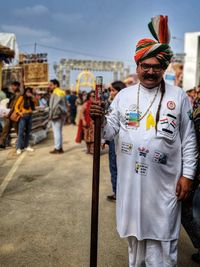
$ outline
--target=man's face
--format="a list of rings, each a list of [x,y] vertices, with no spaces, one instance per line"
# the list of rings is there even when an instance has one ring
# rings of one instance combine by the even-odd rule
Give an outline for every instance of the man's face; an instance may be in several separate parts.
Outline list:
[[[196,90],[192,90],[190,96],[193,98],[197,97],[196,96]]]
[[[157,59],[156,57],[151,57],[153,58],[146,59],[140,62],[139,63],[136,70],[140,81],[143,86],[150,89],[155,87],[158,86],[162,79],[165,71],[162,67],[160,63]]]
[[[91,93],[90,96],[90,101],[93,102],[94,102],[95,98],[95,93]]]
[[[16,93],[19,89],[19,87],[15,85],[11,85],[11,89],[13,93]]]
[[[51,82],[49,84],[50,91],[52,92],[57,86]]]

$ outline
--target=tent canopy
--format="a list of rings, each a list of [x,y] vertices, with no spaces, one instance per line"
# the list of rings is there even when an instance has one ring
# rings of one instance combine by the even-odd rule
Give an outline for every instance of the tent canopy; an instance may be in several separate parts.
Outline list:
[[[7,63],[9,63],[11,59],[18,57],[19,52],[15,34],[11,33],[0,33],[0,60],[2,60],[6,62]]]

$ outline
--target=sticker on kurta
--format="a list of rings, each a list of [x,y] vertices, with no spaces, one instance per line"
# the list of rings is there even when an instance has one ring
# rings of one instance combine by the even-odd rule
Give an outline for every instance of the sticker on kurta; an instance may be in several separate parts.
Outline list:
[[[135,169],[135,170],[137,174],[146,176],[147,174],[148,169],[148,165],[143,163],[136,162]]]
[[[176,105],[174,101],[168,101],[167,104],[167,108],[171,110],[174,110],[176,107]]]
[[[127,111],[125,115],[126,121],[126,126],[129,127],[137,127],[138,125],[139,116],[140,116],[137,112],[133,111]]]
[[[175,116],[171,114],[167,114],[166,116],[162,117],[162,119],[160,119],[161,129],[162,134],[166,136],[171,138],[172,137],[173,137],[174,132],[177,125],[177,120],[176,116]]]
[[[139,156],[142,157],[146,158],[146,157],[149,152],[149,150],[144,147],[139,147],[138,150],[139,152]]]
[[[133,147],[133,144],[128,143],[124,142],[122,142],[121,148],[121,152],[126,154],[131,155]]]
[[[154,154],[153,161],[157,163],[163,164],[167,164],[167,155],[164,153],[159,151],[155,151]]]
[[[152,127],[155,128],[156,124],[155,120],[151,112],[150,112],[147,117],[146,122],[146,130],[148,130]]]
[[[141,115],[141,112],[138,112],[137,109],[137,105],[131,105],[127,111],[126,109],[125,116],[125,124],[127,129],[137,129],[139,125],[139,119]]]

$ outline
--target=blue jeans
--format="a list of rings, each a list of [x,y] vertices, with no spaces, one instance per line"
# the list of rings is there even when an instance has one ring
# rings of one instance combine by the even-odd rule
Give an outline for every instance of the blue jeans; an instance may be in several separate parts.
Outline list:
[[[199,224],[199,229],[200,227],[200,185],[197,190],[196,188],[195,194],[193,200],[193,216],[195,221]]]
[[[62,148],[63,139],[62,134],[62,129],[64,124],[64,120],[61,118],[62,119],[52,120],[52,125],[54,137],[54,143],[55,149],[59,150],[60,149]]]
[[[117,165],[116,161],[115,144],[113,139],[111,142],[110,140],[109,147],[109,166],[111,177],[112,189],[114,194],[116,194],[117,180]]]
[[[30,134],[32,126],[32,114],[26,114],[20,119],[18,129],[18,133],[17,148],[17,149],[21,149],[26,148],[29,146],[30,136]]]

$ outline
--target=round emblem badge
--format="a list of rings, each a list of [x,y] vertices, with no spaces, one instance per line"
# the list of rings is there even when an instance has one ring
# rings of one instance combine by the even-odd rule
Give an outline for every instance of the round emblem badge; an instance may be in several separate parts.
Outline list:
[[[174,110],[176,107],[176,105],[174,101],[168,101],[167,104],[167,108],[171,110]]]

